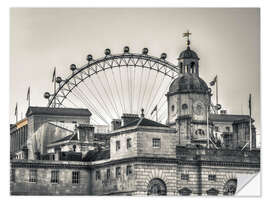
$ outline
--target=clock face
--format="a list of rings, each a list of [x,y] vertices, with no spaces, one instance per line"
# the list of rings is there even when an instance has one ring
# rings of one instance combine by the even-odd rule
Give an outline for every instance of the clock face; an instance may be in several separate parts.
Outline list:
[[[204,104],[202,102],[198,101],[196,101],[193,105],[193,109],[195,114],[198,115],[202,115],[204,111]]]

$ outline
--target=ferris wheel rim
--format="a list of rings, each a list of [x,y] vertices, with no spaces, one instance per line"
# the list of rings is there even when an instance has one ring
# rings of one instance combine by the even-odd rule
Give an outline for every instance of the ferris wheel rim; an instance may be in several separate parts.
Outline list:
[[[53,107],[54,100],[57,100],[59,107],[63,104],[64,101],[71,92],[77,86],[86,79],[91,77],[92,75],[97,74],[102,71],[103,71],[117,67],[125,67],[123,66],[138,67],[145,68],[160,72],[160,73],[172,78],[173,80],[174,76],[169,76],[168,72],[171,71],[177,75],[179,73],[178,68],[177,66],[171,63],[165,59],[160,58],[146,54],[128,53],[124,53],[120,54],[111,54],[97,59],[93,59],[86,64],[78,68],[74,71],[64,80],[60,83],[54,94],[51,95],[52,97],[48,99],[48,107]],[[101,62],[113,61],[117,59],[129,59],[128,63],[124,64],[119,64],[114,66],[110,64],[106,64],[110,66],[110,67],[105,68],[100,66]],[[98,70],[93,70],[92,68],[93,73],[91,74],[83,73],[86,75],[85,78],[79,77],[78,76],[81,72],[82,74],[84,70],[89,69],[95,65],[101,68]],[[167,73],[160,70],[157,70],[153,68],[156,64],[162,65],[162,67],[165,67],[169,69]],[[137,59],[137,63],[138,63],[139,60],[146,60],[145,64],[127,64],[132,60],[130,59]],[[154,63],[153,67],[151,67],[145,66],[147,62],[154,62]],[[60,96],[59,93],[62,91],[66,91],[66,94],[62,92],[64,94]],[[72,87],[67,89],[64,87],[71,85],[72,85]],[[72,79],[75,79],[75,83],[71,82]],[[60,102],[59,98],[63,98]],[[78,82],[76,84],[76,80],[77,78]]]

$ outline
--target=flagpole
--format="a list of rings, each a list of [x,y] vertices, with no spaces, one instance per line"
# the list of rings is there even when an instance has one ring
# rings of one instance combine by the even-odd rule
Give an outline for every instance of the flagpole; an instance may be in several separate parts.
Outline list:
[[[208,104],[207,107],[207,113],[206,115],[207,119],[206,117],[207,123],[207,130],[206,128],[207,134],[207,147],[209,150],[209,132],[208,125],[209,127],[208,120],[208,116],[209,118],[208,111]]]
[[[250,141],[249,139],[250,147],[250,152],[252,149],[252,134],[251,119],[251,93],[249,96],[249,110],[250,120],[249,118],[250,122],[249,127],[250,125],[250,131],[249,129],[250,133]]]
[[[218,78],[216,74],[216,107],[218,104]],[[218,115],[218,111],[219,111],[217,108],[217,113]]]

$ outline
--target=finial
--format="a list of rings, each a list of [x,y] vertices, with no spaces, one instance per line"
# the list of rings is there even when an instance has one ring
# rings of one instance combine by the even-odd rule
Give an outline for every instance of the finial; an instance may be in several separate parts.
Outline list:
[[[143,119],[144,115],[144,109],[142,107],[141,112],[141,116]]]
[[[188,47],[190,44],[189,36],[193,33],[188,32],[190,31],[188,29],[186,33],[183,33],[183,37],[187,37],[187,42],[186,43]]]

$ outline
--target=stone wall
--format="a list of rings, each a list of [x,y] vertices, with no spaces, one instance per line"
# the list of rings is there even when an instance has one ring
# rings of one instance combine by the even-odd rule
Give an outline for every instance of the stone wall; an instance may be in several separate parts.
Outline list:
[[[134,168],[134,163],[128,162],[124,163],[122,163],[109,165],[97,166],[93,166],[93,168],[91,171],[91,195],[128,195],[134,192],[135,190],[136,171]],[[126,170],[127,166],[131,166],[132,174],[127,175]],[[121,174],[117,177],[116,176],[116,167],[120,167]],[[100,179],[96,179],[96,172],[99,171],[100,173]],[[107,169],[110,169],[110,178],[107,178]]]
[[[15,182],[11,181],[11,194],[14,195],[89,195],[90,191],[90,169],[82,169],[78,163],[72,166],[66,162],[49,162],[47,161],[42,164],[41,165],[41,161],[30,161],[26,162],[22,162],[18,165],[13,163],[11,168],[15,170]],[[59,183],[51,183],[51,170],[59,170]],[[79,184],[72,184],[72,171],[79,171],[80,175]],[[29,182],[29,174],[32,169],[37,170],[37,182]]]
[[[167,195],[177,195],[177,181],[176,177],[177,169],[177,164],[153,163],[136,163],[134,167],[135,167],[136,177],[136,192],[133,193],[133,195],[147,195],[149,182],[154,179],[159,179],[163,181],[165,183],[167,191]]]

